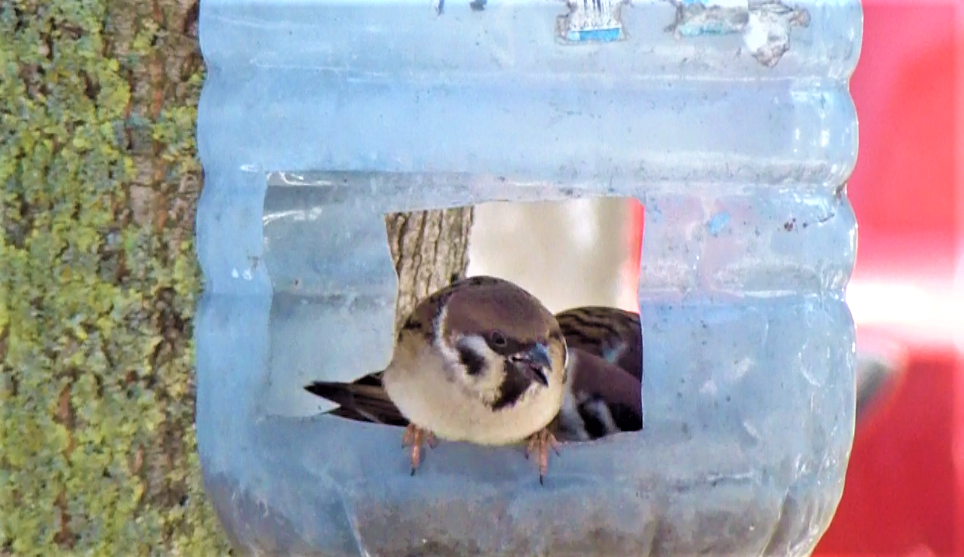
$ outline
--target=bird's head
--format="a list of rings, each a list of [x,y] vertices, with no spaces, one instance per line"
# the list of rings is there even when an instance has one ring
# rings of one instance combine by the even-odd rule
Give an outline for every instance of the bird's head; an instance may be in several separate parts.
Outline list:
[[[456,371],[456,378],[496,410],[511,406],[538,389],[558,389],[565,381],[567,357],[566,341],[554,316],[532,295],[510,282],[485,277],[485,281],[453,291],[439,316],[438,339]]]

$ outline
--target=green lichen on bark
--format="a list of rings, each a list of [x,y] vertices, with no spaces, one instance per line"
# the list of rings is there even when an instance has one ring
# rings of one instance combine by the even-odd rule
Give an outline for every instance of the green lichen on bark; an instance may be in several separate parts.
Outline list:
[[[202,491],[193,428],[194,411],[192,318],[200,281],[192,244],[195,204],[201,183],[194,139],[197,100],[202,79],[202,62],[196,46],[196,0],[4,0],[0,10],[0,382],[0,555],[220,555],[228,550]]]

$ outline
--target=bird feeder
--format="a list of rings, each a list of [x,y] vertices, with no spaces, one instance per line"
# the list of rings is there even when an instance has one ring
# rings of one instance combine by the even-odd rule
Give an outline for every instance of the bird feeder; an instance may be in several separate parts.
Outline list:
[[[664,2],[509,0],[471,1],[201,0],[200,42],[208,70],[199,108],[198,143],[206,179],[197,217],[197,247],[206,283],[197,318],[197,436],[206,489],[232,542],[241,554],[266,555],[807,555],[828,525],[841,494],[854,428],[854,325],[843,295],[854,263],[857,225],[843,188],[857,154],[857,117],[847,86],[860,51],[862,12],[858,1],[682,0]],[[520,450],[443,442],[411,477],[397,428],[320,415],[319,401],[302,390],[311,380],[348,381],[384,367],[391,358],[397,280],[387,244],[384,213],[455,207],[496,200],[529,201],[607,195],[635,197],[645,205],[646,230],[638,293],[644,343],[645,430],[564,446],[542,486]]]

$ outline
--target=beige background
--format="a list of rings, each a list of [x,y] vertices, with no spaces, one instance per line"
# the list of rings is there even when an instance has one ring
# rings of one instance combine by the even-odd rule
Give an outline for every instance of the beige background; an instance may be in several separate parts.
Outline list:
[[[582,305],[600,305],[626,307],[633,302],[635,287],[626,277],[629,252],[629,227],[630,205],[626,200],[615,198],[599,198],[554,202],[524,203],[492,203],[476,206],[474,223],[470,238],[468,275],[488,274],[512,280],[538,297],[554,312]]]

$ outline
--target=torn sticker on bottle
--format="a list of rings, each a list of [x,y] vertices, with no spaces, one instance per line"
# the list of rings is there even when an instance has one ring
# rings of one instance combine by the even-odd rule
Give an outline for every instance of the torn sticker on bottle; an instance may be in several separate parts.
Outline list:
[[[811,20],[808,10],[792,8],[779,0],[667,0],[676,6],[676,20],[665,29],[679,38],[693,37],[701,35],[717,35],[741,33],[747,50],[761,64],[772,69],[790,48],[790,27],[808,27]]]
[[[750,10],[748,21],[744,31],[744,43],[752,56],[760,63],[769,68],[773,68],[790,48],[790,27],[808,27],[810,22],[810,16],[808,11],[801,9],[794,9],[777,2],[768,2]]]
[[[713,34],[718,35],[742,32],[748,21],[749,7],[749,0],[670,0],[676,7],[676,19],[666,30],[673,33],[678,37],[691,37],[706,34]]]
[[[624,4],[629,4],[629,0],[567,0],[568,13],[557,17],[556,26],[556,32],[558,37],[565,42],[570,43],[599,42],[610,42],[625,38],[625,31],[621,18],[621,11]]]

